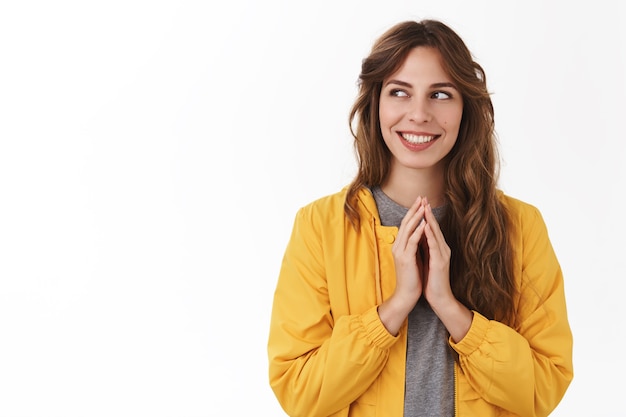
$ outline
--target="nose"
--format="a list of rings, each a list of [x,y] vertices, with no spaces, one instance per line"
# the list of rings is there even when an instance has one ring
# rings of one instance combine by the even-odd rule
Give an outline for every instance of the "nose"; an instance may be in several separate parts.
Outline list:
[[[414,98],[411,102],[409,110],[409,117],[411,121],[418,123],[422,123],[430,121],[432,119],[432,115],[429,101],[425,98]]]

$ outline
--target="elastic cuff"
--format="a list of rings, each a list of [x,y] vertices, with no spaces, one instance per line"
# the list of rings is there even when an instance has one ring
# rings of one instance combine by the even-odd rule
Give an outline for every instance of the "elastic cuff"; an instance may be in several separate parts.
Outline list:
[[[374,344],[378,346],[382,349],[389,349],[399,338],[391,335],[382,323],[378,314],[378,306],[374,306],[361,315],[361,319],[367,335],[367,338]]]
[[[485,339],[488,330],[490,326],[489,320],[476,311],[473,311],[473,319],[469,331],[462,340],[455,344],[450,337],[449,339],[449,343],[452,348],[461,355],[469,356],[477,349]]]

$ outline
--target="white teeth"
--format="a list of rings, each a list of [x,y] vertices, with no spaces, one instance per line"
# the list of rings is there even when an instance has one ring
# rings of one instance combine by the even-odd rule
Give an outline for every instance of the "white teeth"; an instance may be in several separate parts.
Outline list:
[[[436,137],[434,136],[426,136],[420,135],[406,134],[402,134],[402,137],[409,142],[413,144],[420,144],[427,143],[434,139]]]

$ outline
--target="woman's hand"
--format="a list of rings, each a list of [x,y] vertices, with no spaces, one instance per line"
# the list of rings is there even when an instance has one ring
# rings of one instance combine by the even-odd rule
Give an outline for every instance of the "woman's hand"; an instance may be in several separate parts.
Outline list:
[[[421,244],[421,251],[424,255],[423,264],[423,292],[432,309],[442,322],[450,334],[453,341],[457,343],[466,335],[470,328],[473,318],[473,313],[454,297],[450,283],[450,267],[451,251],[445,240],[443,234],[428,202],[424,198],[425,214],[425,228],[424,232],[425,240]]]
[[[382,322],[391,334],[396,335],[409,314],[421,296],[424,295],[432,308],[449,332],[455,342],[460,341],[469,330],[474,314],[455,298],[450,286],[450,268],[451,250],[446,241],[430,206],[425,198],[419,197],[403,218],[392,250],[396,271],[396,288],[391,297],[378,307],[378,311]]]
[[[378,311],[382,322],[391,334],[397,334],[404,321],[421,296],[423,291],[422,276],[423,264],[418,252],[418,246],[424,235],[425,224],[424,219],[425,206],[422,198],[418,197],[401,222],[396,239],[393,245],[392,250],[396,272],[396,288],[391,297],[380,305]]]
[[[449,302],[454,299],[450,283],[450,267],[451,251],[445,240],[444,236],[428,202],[424,198],[425,220],[425,237],[420,244],[424,267],[423,278],[424,295],[431,305]]]
[[[425,207],[423,198],[419,197],[404,217],[400,225],[397,236],[392,249],[396,271],[396,289],[394,294],[405,301],[410,312],[415,305],[422,294],[423,287],[421,273],[423,269],[422,260],[418,253],[419,245],[424,233],[425,224],[424,219]]]

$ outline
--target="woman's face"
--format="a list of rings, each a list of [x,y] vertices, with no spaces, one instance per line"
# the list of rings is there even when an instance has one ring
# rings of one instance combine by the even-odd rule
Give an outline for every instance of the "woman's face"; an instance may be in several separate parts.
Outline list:
[[[441,54],[433,47],[417,47],[410,51],[401,67],[383,81],[379,110],[380,125],[384,141],[392,154],[391,169],[436,170],[443,172],[443,161],[456,142],[463,112],[463,101],[461,95],[441,65]]]

